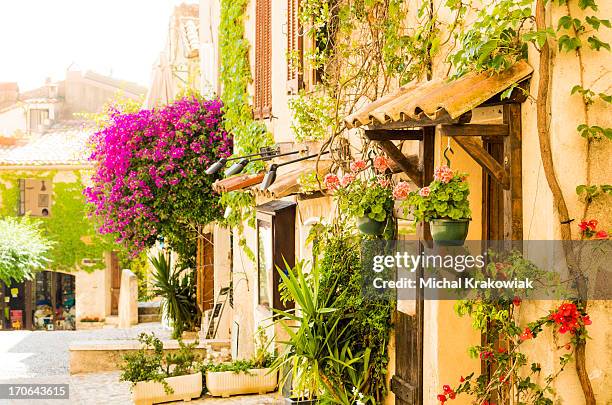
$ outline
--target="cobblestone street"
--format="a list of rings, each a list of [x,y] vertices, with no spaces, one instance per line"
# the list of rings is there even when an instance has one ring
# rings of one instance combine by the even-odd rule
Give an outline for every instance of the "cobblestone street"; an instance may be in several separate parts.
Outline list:
[[[0,400],[0,405],[19,404],[45,405],[50,404],[81,404],[85,405],[108,404],[131,404],[129,383],[119,382],[119,372],[114,372],[74,375],[69,375],[68,358],[69,360],[68,348],[71,342],[89,340],[135,339],[141,331],[154,332],[158,337],[169,338],[169,332],[161,328],[159,324],[142,324],[128,329],[111,328],[83,331],[56,331],[52,332],[38,331],[9,331],[0,332],[0,384],[13,383],[68,383],[70,387],[70,400]],[[282,403],[273,395],[255,395],[223,399],[219,398],[201,398],[189,404],[209,404],[213,405],[230,404],[256,405]]]

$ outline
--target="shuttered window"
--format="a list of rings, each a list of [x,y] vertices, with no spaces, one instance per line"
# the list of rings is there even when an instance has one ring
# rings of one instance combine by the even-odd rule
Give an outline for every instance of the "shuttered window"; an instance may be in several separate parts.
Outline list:
[[[299,14],[300,0],[287,0],[288,4],[287,23],[287,51],[288,55],[287,74],[287,90],[289,94],[296,94],[303,87],[303,83],[301,69],[303,65],[303,42],[302,35],[300,35],[301,27],[299,19]]]
[[[271,117],[271,77],[272,73],[271,68],[271,0],[256,0],[256,22],[255,55],[255,70],[254,87],[253,108],[254,116],[257,120]]]

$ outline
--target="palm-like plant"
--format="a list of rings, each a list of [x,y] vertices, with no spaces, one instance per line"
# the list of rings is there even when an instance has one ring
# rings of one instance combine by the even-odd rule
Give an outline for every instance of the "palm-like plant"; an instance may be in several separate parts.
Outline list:
[[[151,257],[150,260],[155,270],[152,275],[153,283],[153,294],[163,298],[162,305],[162,310],[171,321],[173,328],[173,338],[177,338],[181,336],[182,332],[186,330],[194,330],[198,320],[198,311],[195,298],[195,286],[193,273],[190,269],[173,267],[171,256],[160,252],[157,257]]]
[[[286,348],[271,367],[284,373],[282,385],[290,375],[294,391],[300,399],[312,399],[325,393],[334,403],[347,403],[338,392],[337,382],[329,375],[327,371],[349,368],[356,362],[361,361],[363,356],[353,356],[345,345],[339,352],[337,348],[340,343],[350,341],[347,337],[351,333],[348,323],[342,322],[352,315],[338,313],[333,306],[338,297],[333,287],[324,294],[320,288],[320,280],[318,266],[314,266],[309,274],[304,273],[303,262],[299,262],[294,268],[279,272],[288,296],[295,302],[297,308],[285,311],[275,309],[274,311],[283,318],[277,321],[289,336],[289,340],[285,342]]]

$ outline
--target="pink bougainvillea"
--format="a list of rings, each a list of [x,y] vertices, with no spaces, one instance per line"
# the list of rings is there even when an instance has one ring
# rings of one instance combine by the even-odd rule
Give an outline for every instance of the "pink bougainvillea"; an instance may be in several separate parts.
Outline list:
[[[142,110],[136,113],[123,113],[116,111],[111,114],[110,124],[94,134],[91,139],[93,150],[90,159],[96,163],[91,185],[84,192],[93,212],[101,220],[100,233],[116,233],[118,241],[123,243],[135,253],[153,244],[160,235],[168,237],[181,232],[190,223],[205,223],[215,219],[220,213],[218,197],[210,187],[215,178],[204,173],[205,169],[213,160],[231,155],[232,141],[222,125],[222,103],[218,100],[204,100],[190,95],[160,109]]]

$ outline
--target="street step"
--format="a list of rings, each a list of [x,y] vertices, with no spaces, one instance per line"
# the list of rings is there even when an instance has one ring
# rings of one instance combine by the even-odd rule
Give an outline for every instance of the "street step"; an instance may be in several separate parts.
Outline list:
[[[138,317],[138,323],[144,323],[159,322],[161,321],[161,317],[159,313],[155,313],[157,314],[139,314]]]
[[[154,301],[150,302],[138,302],[138,323],[161,322],[160,307],[160,301]]]

